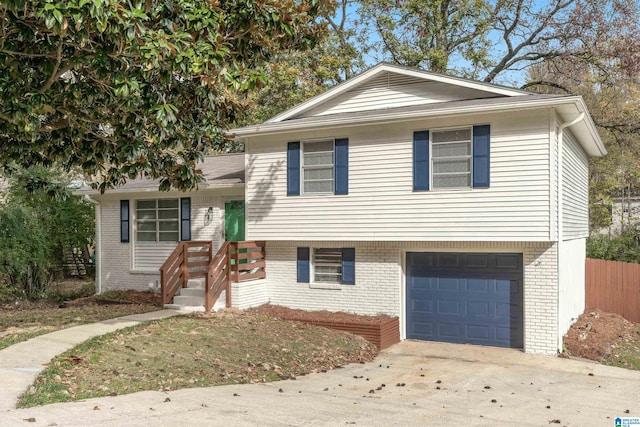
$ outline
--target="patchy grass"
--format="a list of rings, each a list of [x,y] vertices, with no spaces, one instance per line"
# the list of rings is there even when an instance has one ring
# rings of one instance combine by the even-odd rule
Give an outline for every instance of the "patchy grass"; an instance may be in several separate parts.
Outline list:
[[[375,347],[360,337],[346,333],[250,313],[224,312],[209,316],[193,315],[171,318],[140,325],[92,339],[57,357],[20,398],[19,408],[103,396],[124,394],[145,390],[165,391],[186,388],[242,383],[275,381],[333,368],[350,363],[372,360],[377,353]]]
[[[635,324],[635,336],[627,339],[620,340],[613,346],[610,357],[606,359],[603,363],[609,365],[635,370],[640,370],[640,324]]]
[[[61,305],[50,301],[30,302],[21,302],[7,305],[0,307],[0,350],[9,346],[43,334],[78,325],[95,322],[122,316],[158,310],[160,306],[154,301],[158,298],[154,294],[130,292],[128,297],[117,299],[110,298],[106,293],[98,296],[86,297]],[[108,299],[108,303],[105,303],[104,299]]]

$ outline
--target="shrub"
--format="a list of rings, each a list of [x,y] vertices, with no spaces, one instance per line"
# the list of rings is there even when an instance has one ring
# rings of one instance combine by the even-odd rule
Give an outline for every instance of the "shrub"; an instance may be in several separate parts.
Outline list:
[[[588,238],[586,247],[587,251],[587,256],[590,258],[619,261],[636,263],[640,263],[640,233],[635,230],[628,230],[621,234],[612,236],[602,235],[596,235]]]

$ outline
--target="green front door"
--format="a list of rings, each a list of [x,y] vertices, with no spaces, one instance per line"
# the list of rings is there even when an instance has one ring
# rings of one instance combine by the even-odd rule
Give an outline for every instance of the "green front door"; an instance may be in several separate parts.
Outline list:
[[[245,239],[245,205],[244,200],[234,200],[225,202],[225,240],[233,242],[244,241]],[[248,261],[245,259],[240,260],[240,264],[244,264]],[[239,253],[246,253],[247,249],[240,249]],[[231,260],[232,265],[235,265],[235,260]],[[235,253],[234,248],[231,253]]]
[[[234,200],[225,202],[225,240],[236,242],[245,240],[245,204],[244,200]]]

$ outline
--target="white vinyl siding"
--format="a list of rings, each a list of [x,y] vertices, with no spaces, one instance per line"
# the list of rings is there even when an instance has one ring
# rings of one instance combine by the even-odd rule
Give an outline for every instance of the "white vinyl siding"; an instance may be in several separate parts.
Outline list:
[[[292,135],[270,135],[249,139],[247,146],[248,157],[247,182],[247,239],[258,240],[432,240],[548,241],[550,223],[549,110],[541,109],[512,113],[469,115],[457,118],[418,120],[403,123],[344,128],[339,132],[349,138],[349,195],[344,197],[286,197],[286,143]],[[479,124],[491,124],[491,188],[482,190],[462,189],[422,192],[413,192],[413,131]],[[308,131],[295,135],[302,140],[329,136]]]
[[[575,141],[570,131],[565,130],[563,134],[563,169],[562,173],[563,185],[562,195],[563,223],[563,234],[562,239],[564,240],[588,237],[588,158],[585,152]]]
[[[460,100],[494,97],[498,95],[474,89],[459,87],[444,83],[432,81],[414,77],[401,75],[397,73],[386,72],[343,93],[328,101],[295,117],[297,118],[319,116],[341,113],[399,107],[404,106],[419,105]]]
[[[431,139],[432,179],[432,189],[459,188],[467,188],[471,187],[472,167],[472,144],[471,139],[472,133],[471,128],[464,128],[460,129],[453,129],[433,131]]]
[[[302,160],[301,165],[302,171],[303,193],[333,193],[334,189],[334,139],[321,141],[306,141],[302,143]]]

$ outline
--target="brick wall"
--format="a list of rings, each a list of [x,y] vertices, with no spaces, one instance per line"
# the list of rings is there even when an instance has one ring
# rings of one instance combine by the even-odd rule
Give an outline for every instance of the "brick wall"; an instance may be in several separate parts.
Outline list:
[[[524,332],[525,351],[530,353],[555,354],[559,348],[557,340],[558,334],[558,311],[557,244],[535,247],[529,247],[524,253]]]
[[[382,313],[397,316],[400,312],[400,268],[398,261],[400,256],[398,247],[386,244],[378,245],[357,244],[352,242],[267,242],[267,260],[268,296],[271,303],[300,309],[313,310],[345,311],[371,315]],[[296,271],[296,246],[306,246],[318,248],[327,247],[356,247],[355,277],[356,285],[320,285],[297,283]]]
[[[432,243],[412,242],[283,242],[269,241],[267,245],[267,263],[268,297],[271,303],[300,309],[313,310],[345,311],[363,314],[375,314],[382,313],[401,317],[403,323],[403,287],[402,259],[404,251],[433,251],[506,252],[523,253],[524,269],[524,335],[525,351],[532,353],[555,354],[557,346],[557,253],[555,244],[545,243],[517,242],[438,242]],[[356,247],[356,285],[320,286],[296,282],[296,250],[297,246],[320,247]]]

